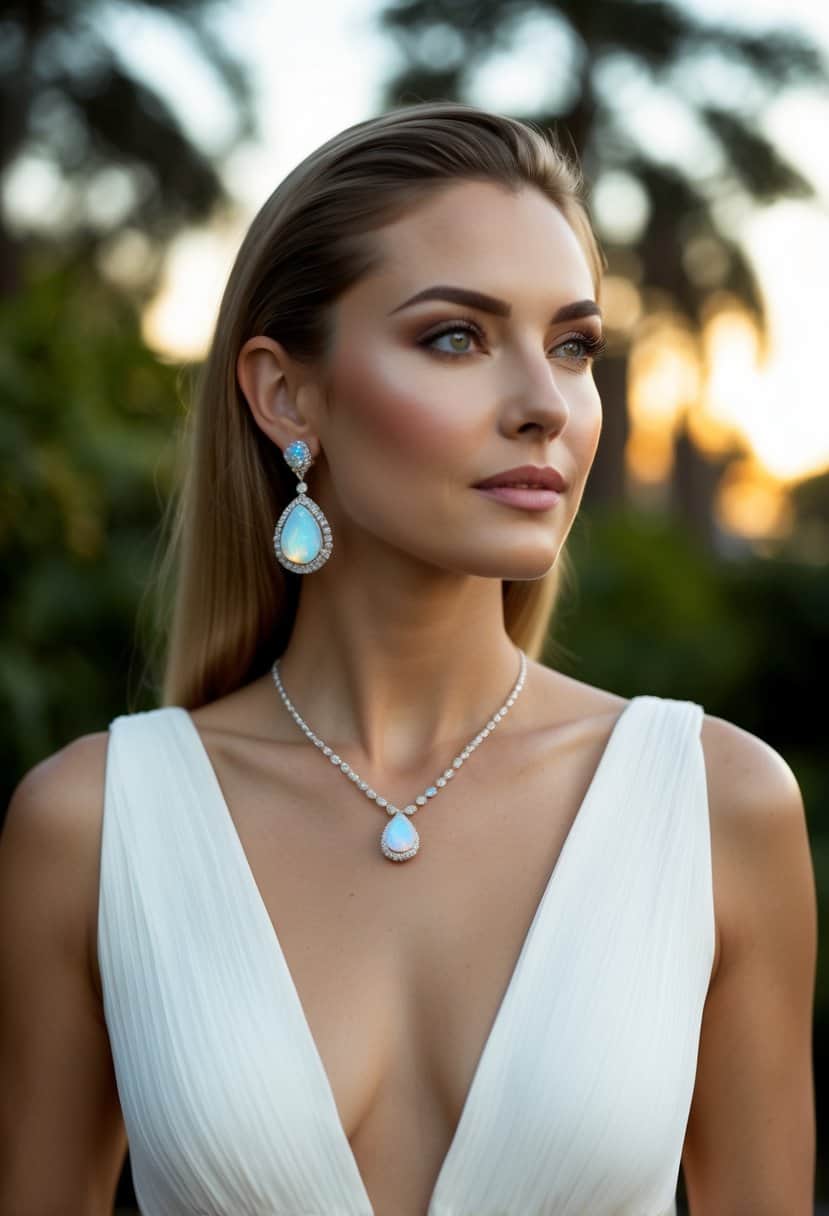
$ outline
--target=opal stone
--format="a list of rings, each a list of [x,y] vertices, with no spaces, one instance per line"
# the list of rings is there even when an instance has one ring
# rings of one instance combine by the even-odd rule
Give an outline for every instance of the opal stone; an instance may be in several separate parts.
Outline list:
[[[399,811],[387,824],[382,835],[382,840],[390,850],[401,853],[406,852],[415,846],[418,841],[418,833],[408,817]]]
[[[290,512],[284,524],[280,537],[280,545],[286,557],[297,564],[306,564],[312,561],[322,550],[322,534],[319,526],[313,515],[303,504],[299,503]]]

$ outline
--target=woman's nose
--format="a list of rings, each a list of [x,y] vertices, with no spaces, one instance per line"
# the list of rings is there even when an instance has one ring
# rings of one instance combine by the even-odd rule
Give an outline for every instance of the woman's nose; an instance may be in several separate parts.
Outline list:
[[[512,430],[523,430],[529,425],[539,427],[546,433],[558,434],[566,425],[570,412],[570,408],[560,382],[560,375],[545,356],[540,360],[532,356],[520,360],[520,372],[516,370],[517,380],[513,381],[513,387],[507,398],[504,413],[508,427]]]

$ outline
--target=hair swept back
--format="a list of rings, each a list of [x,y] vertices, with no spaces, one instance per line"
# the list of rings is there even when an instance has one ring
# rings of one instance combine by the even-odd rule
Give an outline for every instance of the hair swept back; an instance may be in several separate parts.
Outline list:
[[[193,405],[187,413],[179,456],[180,484],[166,506],[162,528],[162,555],[149,589],[155,597],[155,625],[149,644],[160,679],[162,703],[194,708],[226,694],[264,673],[287,646],[295,617],[300,577],[277,563],[271,541],[276,520],[295,493],[295,478],[276,449],[255,424],[235,376],[239,350],[250,337],[263,333],[277,340],[300,362],[324,360],[330,344],[332,306],[339,296],[379,264],[379,250],[371,235],[443,187],[459,180],[488,180],[512,189],[535,185],[558,207],[578,237],[592,274],[597,300],[605,263],[587,216],[580,170],[551,131],[454,101],[408,104],[349,127],[320,146],[285,177],[257,213],[240,246],[222,297],[210,347],[197,375]],[[563,547],[551,571],[537,580],[503,581],[504,622],[509,636],[533,658],[540,657],[560,589],[571,580],[569,558]]]

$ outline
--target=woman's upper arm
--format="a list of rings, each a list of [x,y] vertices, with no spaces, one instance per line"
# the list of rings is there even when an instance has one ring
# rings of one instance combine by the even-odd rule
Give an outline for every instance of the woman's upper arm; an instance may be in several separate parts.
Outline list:
[[[705,1004],[695,1087],[683,1154],[683,1172],[692,1216],[811,1216],[814,1207],[815,1121],[812,1058],[812,1025],[817,945],[817,902],[803,801],[797,781],[785,760],[762,740],[719,718],[705,718],[702,735],[708,783],[720,956]]]
[[[108,1216],[127,1147],[118,1100],[107,1033],[90,966],[90,930],[96,919],[107,733],[83,736],[29,771],[14,791],[0,839],[0,1101],[0,1213],[21,1216]]]

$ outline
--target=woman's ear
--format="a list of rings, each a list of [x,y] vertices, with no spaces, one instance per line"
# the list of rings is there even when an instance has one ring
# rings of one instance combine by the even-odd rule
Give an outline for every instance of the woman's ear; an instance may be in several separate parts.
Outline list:
[[[287,355],[280,343],[263,335],[249,338],[240,350],[236,366],[237,380],[244,398],[257,425],[283,451],[293,440],[302,439],[307,443],[314,457],[319,453],[317,421],[312,408],[314,394],[302,376],[307,377],[307,367],[301,367]]]

